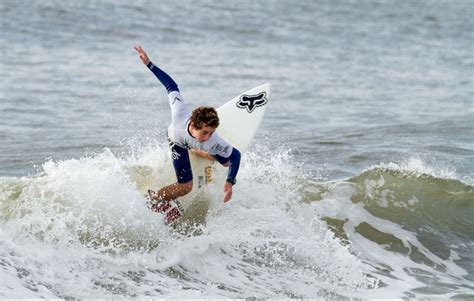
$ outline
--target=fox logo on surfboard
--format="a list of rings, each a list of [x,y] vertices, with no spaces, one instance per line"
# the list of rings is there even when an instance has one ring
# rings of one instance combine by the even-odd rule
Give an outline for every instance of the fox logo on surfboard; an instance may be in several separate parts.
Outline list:
[[[240,101],[236,103],[237,108],[245,109],[249,112],[247,113],[252,113],[256,107],[260,107],[265,105],[267,103],[266,92],[262,92],[256,95],[242,95]]]

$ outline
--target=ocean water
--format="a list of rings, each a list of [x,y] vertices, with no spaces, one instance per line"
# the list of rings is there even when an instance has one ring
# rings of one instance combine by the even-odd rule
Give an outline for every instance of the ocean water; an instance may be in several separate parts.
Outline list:
[[[77,1],[0,1],[1,46],[0,77],[0,298],[216,297],[221,298],[448,298],[469,299],[474,297],[474,101],[474,2],[469,0],[371,1]],[[223,205],[220,184],[198,195],[180,224],[173,229],[164,225],[161,217],[147,209],[142,196],[149,187],[157,188],[175,179],[160,173],[170,161],[165,139],[170,116],[165,90],[137,58],[132,46],[142,44],[153,61],[173,76],[190,106],[218,105],[261,83],[270,82],[272,89],[266,114],[251,148],[244,154],[232,202]]]

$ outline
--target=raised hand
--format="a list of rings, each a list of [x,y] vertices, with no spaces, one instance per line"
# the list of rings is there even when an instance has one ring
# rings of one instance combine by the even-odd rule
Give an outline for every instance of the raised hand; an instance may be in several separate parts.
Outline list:
[[[140,58],[145,65],[148,65],[150,63],[150,59],[149,59],[147,54],[141,46],[140,45],[138,46],[134,46],[134,48],[137,52],[138,53]]]

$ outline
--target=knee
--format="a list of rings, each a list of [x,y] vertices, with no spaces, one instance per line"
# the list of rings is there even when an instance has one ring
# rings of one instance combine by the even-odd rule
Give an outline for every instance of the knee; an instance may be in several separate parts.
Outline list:
[[[185,183],[181,183],[179,184],[182,192],[185,194],[187,194],[191,192],[193,187],[193,182],[192,180],[190,181]]]

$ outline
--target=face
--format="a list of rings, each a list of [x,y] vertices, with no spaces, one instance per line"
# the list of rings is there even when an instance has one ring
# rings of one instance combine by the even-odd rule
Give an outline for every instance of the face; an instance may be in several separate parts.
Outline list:
[[[202,143],[210,139],[215,130],[215,128],[207,126],[203,126],[201,129],[197,129],[195,128],[193,123],[191,123],[191,133],[196,139],[199,143]]]

